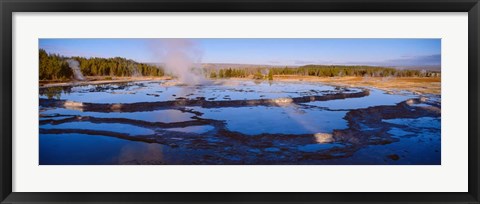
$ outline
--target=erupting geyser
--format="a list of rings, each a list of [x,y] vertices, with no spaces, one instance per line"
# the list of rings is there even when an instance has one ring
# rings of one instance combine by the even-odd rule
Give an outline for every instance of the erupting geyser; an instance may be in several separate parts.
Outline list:
[[[138,70],[138,66],[136,65],[132,65],[134,66],[130,68],[131,72],[131,75],[134,77],[141,77],[143,76],[141,72]]]
[[[79,65],[79,62],[73,59],[68,59],[67,62],[70,68],[72,69],[73,73],[75,79],[78,80],[82,81],[86,79],[85,78],[81,72]]]
[[[158,41],[160,43],[155,43],[155,51],[161,53],[157,54],[161,57],[166,72],[173,75],[178,78],[179,82],[184,84],[193,85],[197,85],[206,82],[206,80],[202,72],[203,72],[200,65],[202,52],[201,50],[194,41],[186,39],[163,39]]]

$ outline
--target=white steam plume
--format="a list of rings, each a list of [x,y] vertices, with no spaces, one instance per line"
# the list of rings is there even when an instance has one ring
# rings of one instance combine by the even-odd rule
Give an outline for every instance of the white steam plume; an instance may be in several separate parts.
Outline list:
[[[79,62],[73,59],[68,59],[67,62],[70,68],[72,69],[73,73],[75,79],[78,80],[82,81],[85,80],[85,79],[82,73],[81,72],[79,65]]]
[[[204,76],[203,71],[201,67],[201,62],[202,52],[201,50],[195,41],[188,39],[161,39],[157,40],[153,43],[155,54],[161,58],[160,61],[163,62],[163,66],[166,72],[173,75],[177,77],[180,82],[184,84],[195,85],[204,83],[206,80]]]
[[[131,76],[134,77],[141,77],[143,76],[141,72],[139,70],[137,65],[133,64],[129,64],[129,69],[131,73]]]

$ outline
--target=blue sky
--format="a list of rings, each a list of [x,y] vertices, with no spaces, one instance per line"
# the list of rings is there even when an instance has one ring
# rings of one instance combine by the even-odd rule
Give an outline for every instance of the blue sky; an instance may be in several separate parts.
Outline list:
[[[291,65],[318,64],[343,64],[366,65],[397,66],[413,66],[440,65],[441,59],[441,39],[295,39],[291,38],[285,39],[272,39],[220,38],[218,39],[187,39],[193,43],[193,48],[199,51],[202,63],[227,63],[250,64]],[[102,57],[123,57],[142,62],[161,62],[162,60],[157,51],[165,39],[39,39],[39,47],[50,53],[54,53],[66,56]]]

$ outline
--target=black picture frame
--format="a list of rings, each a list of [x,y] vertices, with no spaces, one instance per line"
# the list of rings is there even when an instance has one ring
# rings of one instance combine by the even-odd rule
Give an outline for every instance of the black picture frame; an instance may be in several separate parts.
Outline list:
[[[0,44],[1,48],[0,61],[2,65],[0,75],[1,82],[0,97],[0,142],[1,146],[0,157],[0,200],[4,203],[52,203],[56,202],[99,203],[139,203],[144,202],[167,203],[306,203],[370,203],[374,202],[423,203],[479,203],[479,141],[478,122],[479,111],[479,81],[480,77],[479,66],[479,20],[480,6],[478,0],[350,0],[236,0],[224,1],[218,0],[86,0],[0,0],[1,20]],[[469,111],[468,116],[468,163],[468,192],[462,193],[322,193],[87,193],[34,193],[12,192],[12,61],[12,12],[468,12],[468,107]]]

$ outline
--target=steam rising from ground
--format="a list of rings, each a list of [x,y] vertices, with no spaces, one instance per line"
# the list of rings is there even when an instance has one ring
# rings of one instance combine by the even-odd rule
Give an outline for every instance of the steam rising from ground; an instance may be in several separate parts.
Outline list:
[[[78,80],[82,81],[86,79],[85,78],[81,72],[79,64],[79,62],[73,59],[68,59],[67,62],[70,68],[72,69],[73,73],[75,79]]]
[[[131,76],[136,77],[141,77],[143,76],[141,72],[138,70],[138,66],[136,65],[129,65],[130,70],[129,68],[130,72],[131,70]]]
[[[179,82],[184,84],[193,85],[205,83],[207,81],[204,76],[203,71],[201,67],[201,62],[202,52],[198,45],[193,40],[185,39],[160,39],[162,40],[157,40],[152,44],[155,46],[154,49],[155,54],[160,57],[160,61],[163,62],[163,66],[166,72],[178,78]]]

